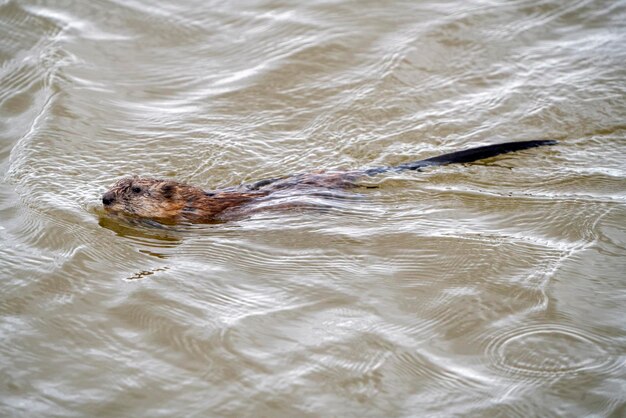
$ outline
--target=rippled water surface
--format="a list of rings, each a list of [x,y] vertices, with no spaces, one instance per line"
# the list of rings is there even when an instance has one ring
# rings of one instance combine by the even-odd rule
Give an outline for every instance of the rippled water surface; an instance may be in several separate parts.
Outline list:
[[[624,416],[626,409],[626,2],[622,0],[328,1],[18,1],[1,1],[0,11],[0,415],[13,417],[226,416]],[[130,173],[176,179],[211,188],[319,169],[344,169],[399,164],[477,145],[532,139],[558,139],[558,146],[528,150],[475,163],[385,174],[367,180],[367,187],[332,196],[302,195],[290,197],[303,207],[289,211],[266,211],[229,223],[161,228],[108,218],[101,209],[100,194],[117,179]]]

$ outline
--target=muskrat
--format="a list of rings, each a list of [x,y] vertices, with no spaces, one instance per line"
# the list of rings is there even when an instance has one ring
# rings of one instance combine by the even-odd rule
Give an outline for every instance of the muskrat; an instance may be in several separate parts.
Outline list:
[[[219,190],[209,191],[174,180],[134,177],[123,178],[116,182],[102,197],[104,208],[108,213],[121,214],[170,224],[182,222],[197,223],[209,223],[227,219],[229,213],[280,191],[299,190],[308,188],[345,189],[357,186],[357,180],[364,176],[371,176],[389,171],[418,170],[430,166],[439,166],[454,163],[467,163],[511,152],[540,146],[557,144],[552,140],[536,140],[530,141],[511,142],[478,147],[391,167],[378,167],[360,170],[342,171],[323,171],[262,180],[254,183]]]

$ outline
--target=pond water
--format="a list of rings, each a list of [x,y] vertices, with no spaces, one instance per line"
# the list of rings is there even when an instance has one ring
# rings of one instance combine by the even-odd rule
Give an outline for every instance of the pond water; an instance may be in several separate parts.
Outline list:
[[[0,14],[0,415],[13,417],[398,416],[625,416],[626,389],[626,0],[317,1],[22,1],[2,0]],[[534,139],[557,139],[557,146],[527,150],[469,164],[383,174],[366,180],[368,186],[333,196],[303,194],[292,198],[303,206],[297,210],[261,212],[229,223],[159,228],[110,218],[101,209],[101,195],[115,180],[130,174],[179,179],[208,189],[319,169],[347,169],[398,164],[479,145]]]

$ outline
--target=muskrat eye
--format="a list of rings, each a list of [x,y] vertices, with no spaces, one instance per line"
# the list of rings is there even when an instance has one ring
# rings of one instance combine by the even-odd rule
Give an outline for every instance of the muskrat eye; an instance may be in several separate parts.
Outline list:
[[[136,186],[132,187],[131,191],[136,194],[140,193],[141,192],[141,188]]]

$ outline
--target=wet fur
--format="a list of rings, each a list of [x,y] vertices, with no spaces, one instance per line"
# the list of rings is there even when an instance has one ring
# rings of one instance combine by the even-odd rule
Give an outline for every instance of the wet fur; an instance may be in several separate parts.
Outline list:
[[[208,223],[226,219],[229,213],[246,205],[280,191],[299,190],[312,188],[335,189],[344,189],[357,186],[356,182],[360,177],[374,175],[388,171],[419,170],[424,167],[444,165],[452,163],[466,163],[514,151],[546,145],[555,145],[556,141],[522,141],[478,147],[413,162],[394,167],[380,167],[362,170],[349,171],[317,172],[263,180],[235,188],[207,191],[197,187],[176,181],[151,178],[129,177],[117,181],[103,196],[104,209],[110,213],[155,220],[164,223],[188,222],[193,223]]]
[[[165,223],[189,222],[196,223],[211,222],[219,219],[219,215],[229,208],[238,207],[254,199],[267,195],[266,191],[225,191],[207,192],[197,187],[171,180],[164,180],[152,178],[140,178],[135,176],[122,179],[118,181],[103,195],[103,199],[112,198],[113,202],[105,206],[105,210],[110,213],[129,215],[133,217],[153,219]]]

